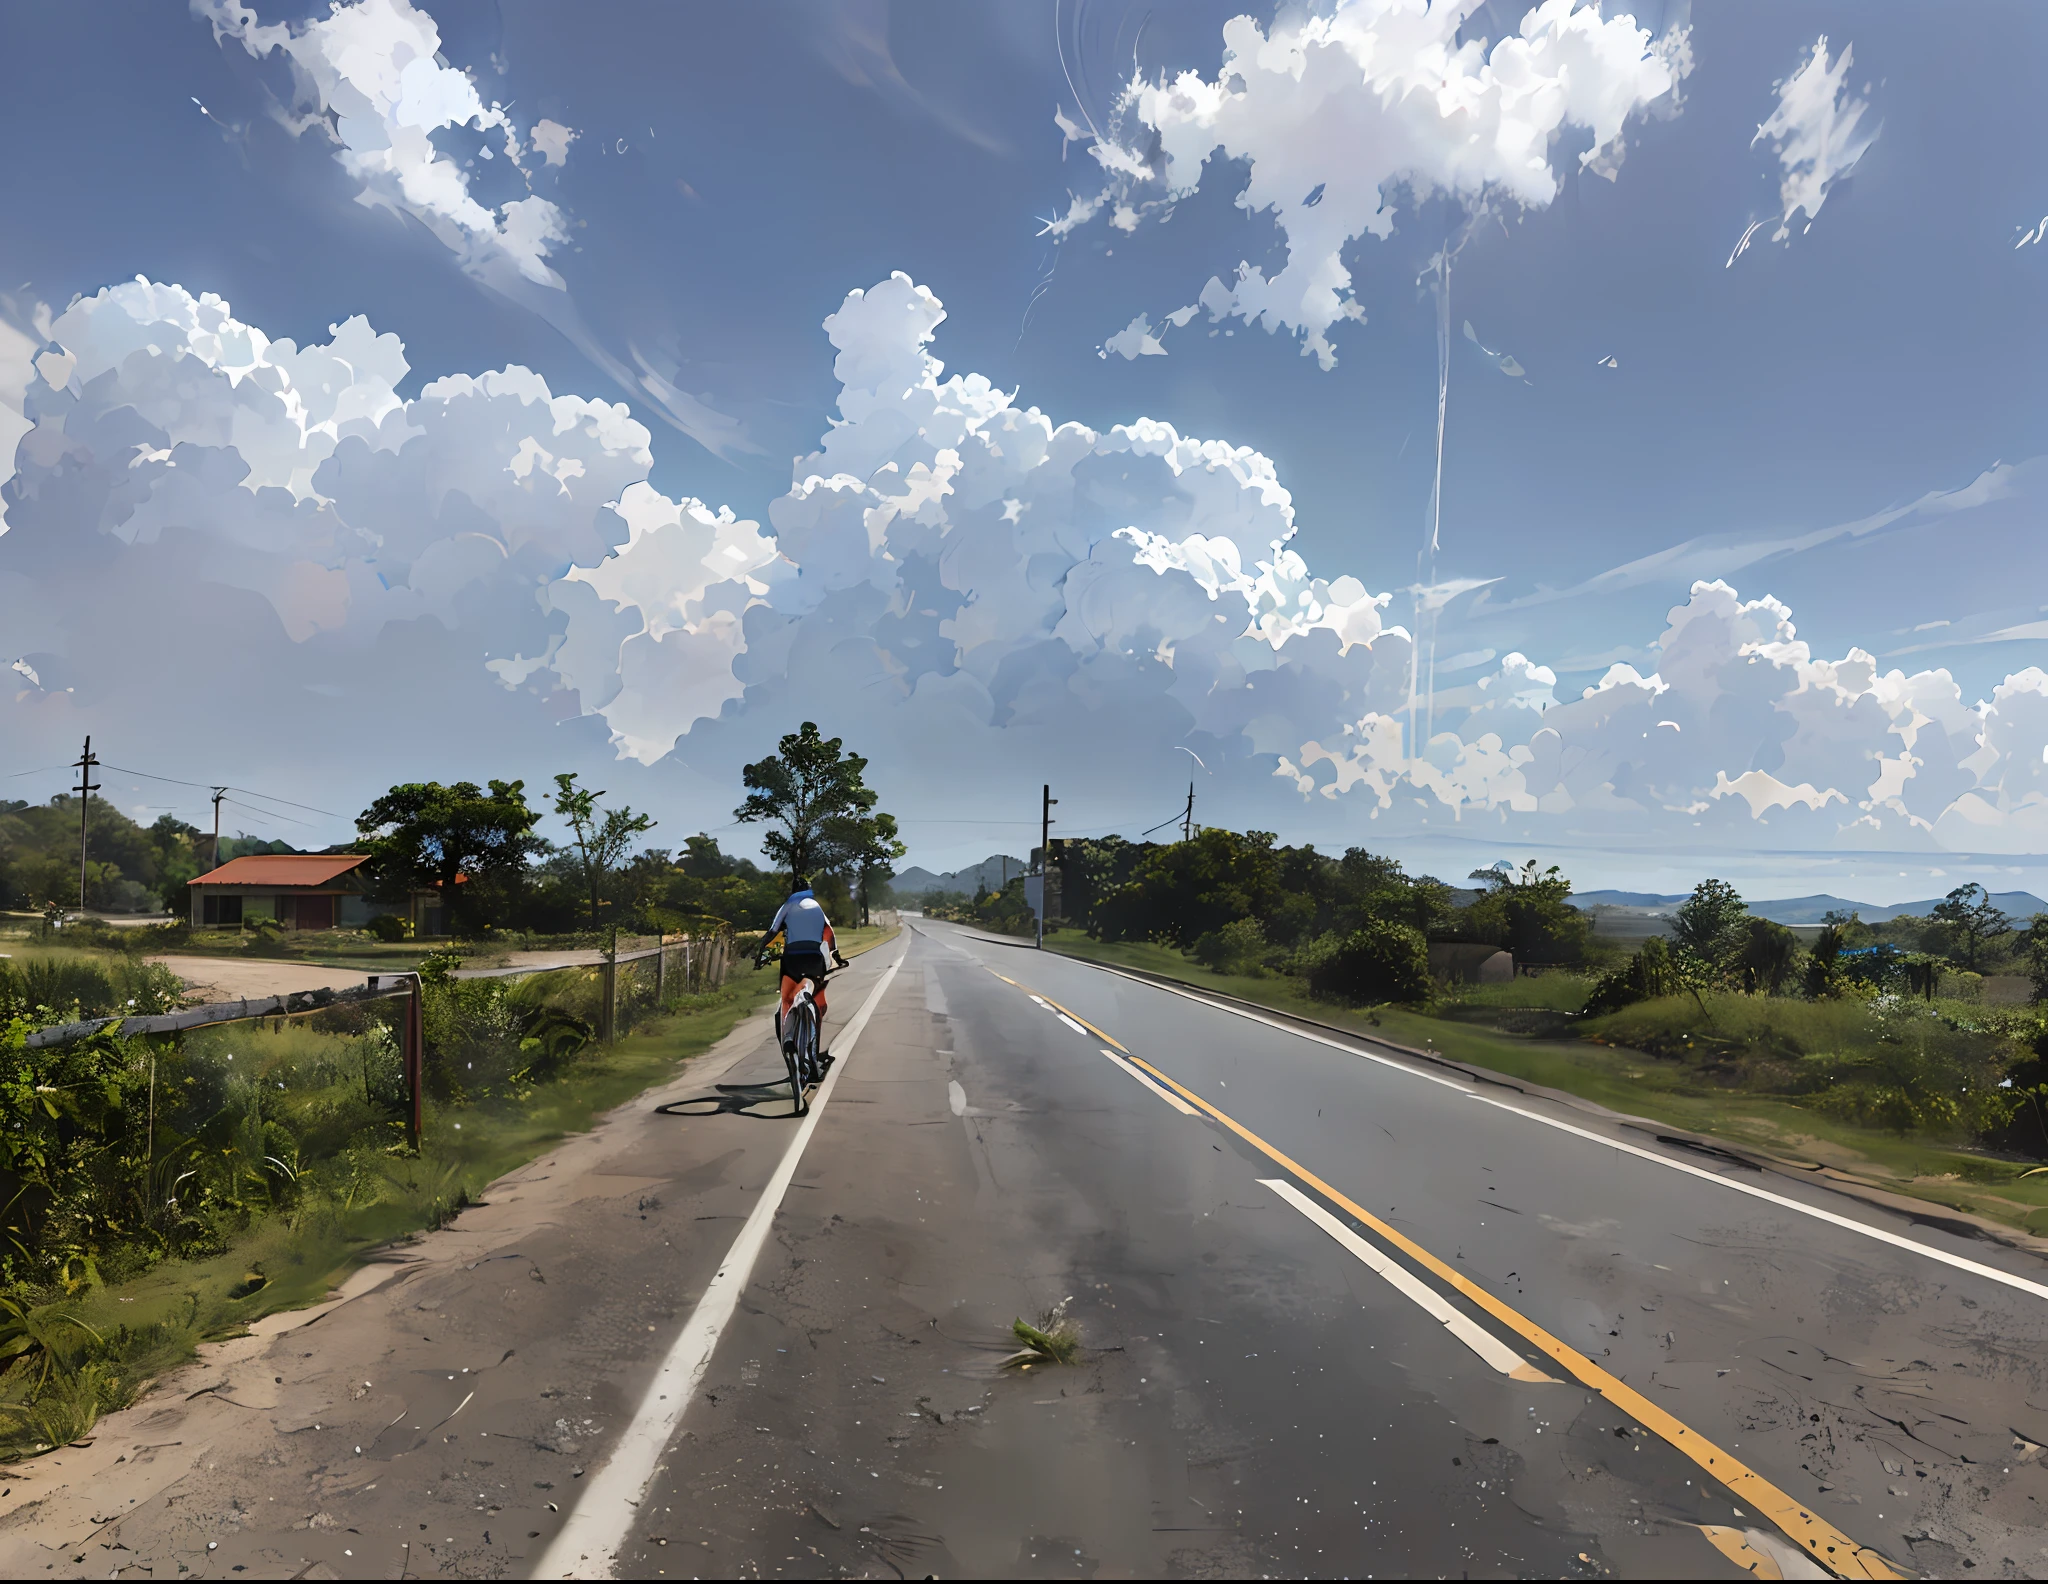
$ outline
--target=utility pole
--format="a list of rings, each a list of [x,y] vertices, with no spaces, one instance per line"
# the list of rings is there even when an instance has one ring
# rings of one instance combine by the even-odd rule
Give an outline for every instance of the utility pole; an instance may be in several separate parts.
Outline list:
[[[1051,821],[1050,808],[1059,801],[1051,798],[1049,784],[1045,784],[1042,790],[1040,861],[1040,903],[1037,913],[1036,947],[1042,950],[1046,909],[1049,903],[1048,884],[1050,873],[1049,829]]]
[[[212,798],[214,818],[212,861],[211,867],[218,868],[220,864],[220,805],[229,789],[225,787],[215,787],[212,791]]]
[[[91,749],[90,735],[85,738],[81,758],[74,767],[80,769],[81,781],[77,789],[81,798],[79,905],[81,912],[86,907],[87,875],[88,812],[90,795],[100,789],[100,784],[92,781],[89,773],[101,762]]]
[[[1195,790],[1194,785],[1191,781],[1183,823],[1183,842],[1191,840]]]

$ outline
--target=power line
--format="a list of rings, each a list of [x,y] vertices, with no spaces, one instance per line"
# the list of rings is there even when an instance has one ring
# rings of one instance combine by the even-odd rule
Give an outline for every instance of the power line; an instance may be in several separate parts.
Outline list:
[[[268,802],[273,802],[338,819],[346,819],[350,817],[336,812],[272,796],[238,786],[231,789]],[[215,783],[195,783],[177,778],[171,778],[104,763],[102,767],[126,775],[132,775],[165,783],[191,787],[212,792]]]
[[[314,828],[310,822],[300,821],[288,816],[277,814],[273,811],[244,804],[233,798],[225,798],[224,801],[247,812],[251,812],[268,819],[281,821],[306,828]]]

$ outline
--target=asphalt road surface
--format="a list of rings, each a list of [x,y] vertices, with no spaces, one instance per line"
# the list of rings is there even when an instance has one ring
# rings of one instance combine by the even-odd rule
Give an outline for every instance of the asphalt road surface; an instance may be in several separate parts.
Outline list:
[[[1659,1144],[1650,1132],[953,927],[916,919],[832,983],[831,1045],[842,1056],[807,1120],[656,1114],[646,1099],[509,1180],[381,1284],[317,1319],[239,1345],[107,1425],[39,1502],[0,1518],[0,1567],[85,1574],[143,1565],[159,1576],[1445,1576],[2039,1576],[2048,1572],[2048,1267],[2020,1251],[1894,1218],[1821,1187]],[[1011,1323],[1064,1304],[1082,1339],[1076,1363],[1005,1369]],[[656,1100],[770,1073],[765,1026],[739,1035]]]

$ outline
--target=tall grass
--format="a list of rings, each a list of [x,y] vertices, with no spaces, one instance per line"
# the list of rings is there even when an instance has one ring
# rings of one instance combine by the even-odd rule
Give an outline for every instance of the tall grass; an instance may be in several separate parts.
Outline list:
[[[0,960],[0,1020],[18,1017],[41,1023],[131,1013],[144,1015],[168,1011],[180,1004],[183,989],[177,976],[165,967],[123,953],[44,949],[18,951]]]

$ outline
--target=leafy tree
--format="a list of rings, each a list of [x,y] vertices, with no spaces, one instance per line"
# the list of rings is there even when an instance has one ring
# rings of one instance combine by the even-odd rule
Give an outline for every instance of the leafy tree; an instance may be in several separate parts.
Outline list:
[[[532,832],[540,814],[525,803],[522,781],[491,780],[487,791],[472,783],[411,783],[393,787],[359,816],[356,824],[374,861],[381,892],[401,897],[419,889],[438,888],[450,919],[470,923],[479,910],[479,887],[517,885],[529,859],[545,850],[545,843]]]
[[[652,828],[655,822],[649,815],[635,812],[625,805],[599,812],[598,801],[607,793],[578,787],[574,772],[556,775],[557,792],[553,811],[570,823],[588,889],[591,929],[596,930],[600,924],[600,896],[606,876],[619,867],[631,847],[634,838]]]
[[[1515,870],[1504,859],[1491,867],[1473,871],[1469,878],[1480,882],[1485,893],[1466,910],[1467,925],[1476,933],[1507,948],[1519,963],[1575,961],[1582,956],[1590,929],[1584,914],[1570,905],[1571,884],[1555,864],[1540,872],[1533,858]]]
[[[898,834],[895,818],[887,813],[872,813],[859,816],[846,816],[827,822],[823,832],[824,855],[817,866],[829,872],[850,873],[856,878],[856,898],[863,924],[867,923],[874,891],[893,874],[892,864],[908,850]]]
[[[1981,972],[1980,962],[1986,945],[2011,931],[2014,923],[2011,917],[1993,904],[1988,891],[1980,884],[1970,883],[1950,891],[1945,900],[1934,907],[1931,916],[1946,926],[1956,944],[1958,955],[1964,967],[1973,972]]]
[[[823,739],[815,723],[803,722],[799,730],[781,737],[777,754],[744,767],[742,775],[749,794],[733,813],[742,823],[768,823],[773,826],[762,839],[762,850],[794,877],[851,866],[845,846],[834,842],[835,831],[844,837],[847,822],[868,819],[878,796],[864,784],[865,758],[844,752],[841,738]]]
[[[1309,972],[1310,994],[1355,1005],[1395,1002],[1412,1003],[1428,1000],[1432,989],[1426,941],[1421,932],[1408,925],[1384,919],[1371,921],[1350,933]]]
[[[1792,975],[1797,962],[1799,947],[1796,935],[1786,926],[1752,915],[1746,915],[1735,930],[1734,969],[1745,991],[1777,995]]]
[[[1809,952],[1805,976],[1805,988],[1808,996],[1817,1000],[1842,995],[1847,980],[1841,961],[1848,931],[1854,924],[1854,915],[1845,916],[1832,912],[1827,915],[1827,921]]]
[[[1716,972],[1723,970],[1740,948],[1743,921],[1749,916],[1745,902],[1731,885],[1719,879],[1708,879],[1697,885],[1692,895],[1673,912],[1670,937],[1680,946]]]
[[[2027,959],[2036,1003],[2048,1000],[2048,913],[2034,915],[2026,936]]]
[[[1201,937],[1239,918],[1271,916],[1282,898],[1274,833],[1262,832],[1237,833],[1213,827],[1203,829],[1190,840],[1152,848],[1145,855],[1129,881],[1095,903],[1095,927],[1104,940],[1158,940],[1186,949]]]

